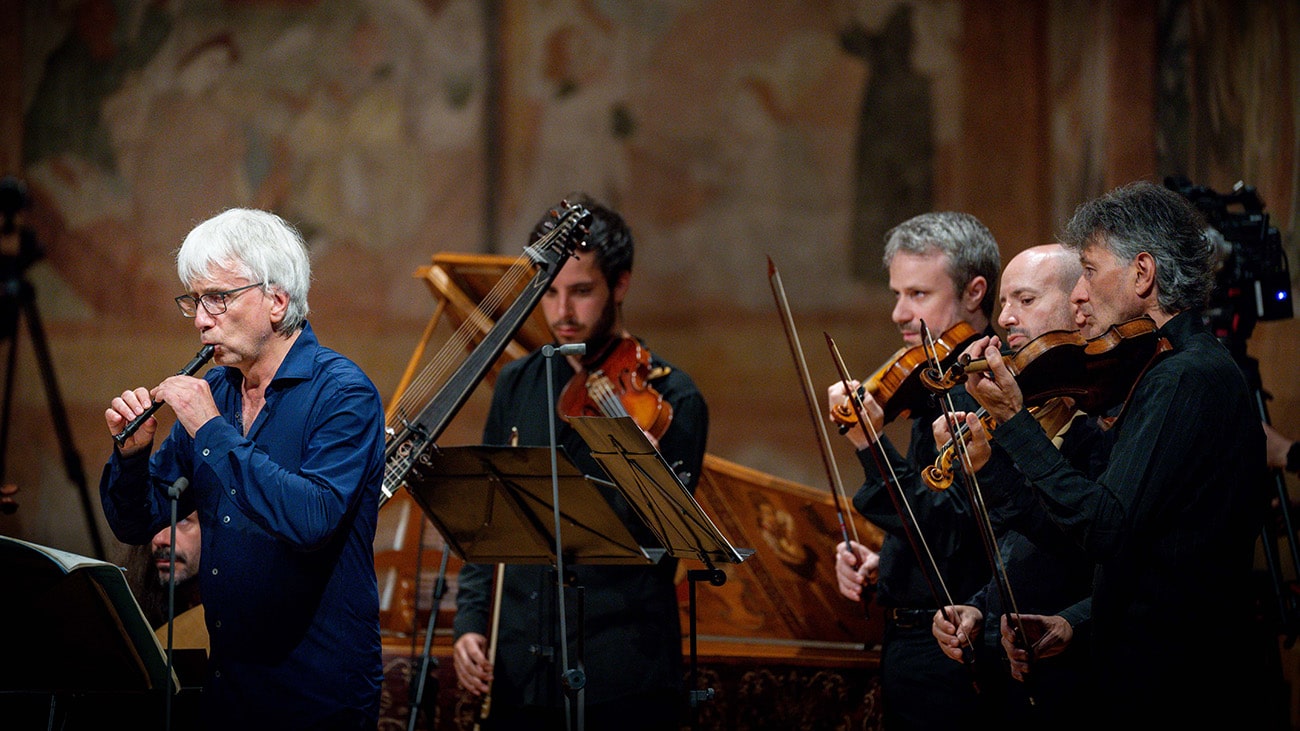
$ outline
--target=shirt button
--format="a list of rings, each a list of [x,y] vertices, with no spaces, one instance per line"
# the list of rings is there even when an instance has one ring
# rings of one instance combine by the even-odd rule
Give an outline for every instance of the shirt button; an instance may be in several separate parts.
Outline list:
[[[221,628],[222,624],[221,620],[216,620],[213,625],[217,628]]]
[[[229,524],[230,520],[230,516],[228,515],[223,517],[223,523]]]
[[[209,448],[204,448],[202,451],[202,455],[206,457],[207,456],[209,456],[210,452]]]
[[[232,489],[229,491],[231,496],[233,496],[236,494],[236,490],[234,489]]]
[[[214,670],[214,675],[216,678],[220,678],[221,674],[220,670],[216,670],[215,672]]]
[[[216,575],[218,574],[218,569],[214,568],[211,570],[211,574],[215,576]]]

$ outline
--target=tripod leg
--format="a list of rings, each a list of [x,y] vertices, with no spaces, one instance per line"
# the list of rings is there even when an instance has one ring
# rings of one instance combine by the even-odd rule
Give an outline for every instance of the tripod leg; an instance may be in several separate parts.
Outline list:
[[[101,559],[106,557],[88,488],[81,459],[74,446],[67,416],[55,376],[44,333],[31,285],[24,280],[21,293],[22,310],[26,316],[33,343],[66,473],[68,477],[78,488],[83,509],[95,556]]]
[[[1281,527],[1280,535],[1271,523],[1272,517],[1267,517],[1262,533],[1265,557],[1273,584],[1279,612],[1280,632],[1286,639],[1287,648],[1293,644],[1300,629],[1300,609],[1295,592],[1296,579],[1289,580],[1282,575],[1279,562],[1280,554],[1279,541],[1285,536],[1293,573],[1300,570],[1300,547],[1297,543],[1291,503],[1284,478],[1280,471],[1273,470],[1272,481],[1272,493],[1278,504]],[[1264,390],[1257,359],[1243,355],[1237,361],[1253,394],[1259,418],[1265,424],[1271,423],[1267,405],[1268,394]]]
[[[3,403],[0,407],[0,479],[4,478],[7,473],[7,448],[9,431],[17,347],[16,332],[13,328],[9,328],[11,335],[10,346],[6,358],[6,372],[3,396]]]

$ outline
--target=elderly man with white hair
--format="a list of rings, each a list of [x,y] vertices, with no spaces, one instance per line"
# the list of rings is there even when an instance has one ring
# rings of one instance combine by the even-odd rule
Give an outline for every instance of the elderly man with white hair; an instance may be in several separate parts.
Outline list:
[[[205,724],[214,729],[260,728],[375,729],[382,673],[373,544],[384,461],[383,405],[374,385],[353,361],[320,345],[307,320],[310,262],[302,237],[280,217],[261,211],[232,209],[200,224],[187,236],[177,255],[177,270],[186,292],[175,299],[183,315],[192,320],[203,346],[213,346],[214,367],[201,377],[176,374],[151,390],[141,387],[121,393],[106,411],[107,427],[120,441],[104,471],[100,490],[106,517],[119,540],[143,543],[170,520],[169,488],[185,477],[189,486],[178,496],[180,515],[197,510],[203,527],[201,585],[212,649],[205,693]],[[176,413],[176,423],[155,451],[153,417],[123,439],[124,426],[161,400]]]

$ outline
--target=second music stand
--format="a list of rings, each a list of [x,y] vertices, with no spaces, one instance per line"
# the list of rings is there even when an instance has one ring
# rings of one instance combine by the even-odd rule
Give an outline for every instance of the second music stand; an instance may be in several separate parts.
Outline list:
[[[590,447],[591,455],[602,467],[668,553],[675,558],[693,558],[705,564],[706,570],[688,570],[689,600],[690,691],[688,701],[694,715],[700,702],[713,699],[712,688],[702,690],[696,689],[698,673],[696,583],[706,581],[715,586],[722,586],[726,580],[726,574],[716,567],[717,563],[740,564],[755,552],[751,549],[734,547],[704,512],[693,496],[631,417],[619,417],[573,417],[569,422]]]
[[[471,446],[429,449],[406,476],[406,484],[416,502],[443,535],[448,547],[465,561],[476,563],[519,564],[547,564],[557,568],[570,564],[598,564],[653,565],[664,555],[664,550],[641,547],[595,486],[601,482],[580,472],[560,449],[555,453],[554,474],[550,447]],[[582,728],[582,690],[586,682],[582,672],[568,668],[567,646],[562,644],[564,682],[578,699],[578,728]],[[561,643],[568,642],[561,607]],[[556,530],[560,532],[561,557],[556,555]]]

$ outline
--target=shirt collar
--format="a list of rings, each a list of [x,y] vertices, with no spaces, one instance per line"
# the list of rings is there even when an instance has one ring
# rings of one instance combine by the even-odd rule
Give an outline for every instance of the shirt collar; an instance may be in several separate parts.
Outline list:
[[[1191,310],[1184,310],[1174,316],[1158,329],[1159,334],[1169,339],[1170,343],[1176,350],[1182,348],[1190,339],[1199,334],[1208,332],[1203,322],[1199,311]]]
[[[307,380],[311,378],[313,367],[320,345],[309,323],[304,322],[301,332],[277,370],[271,382],[273,384],[283,379],[298,380]],[[243,382],[243,377],[240,369],[227,367],[224,376],[234,387]]]

